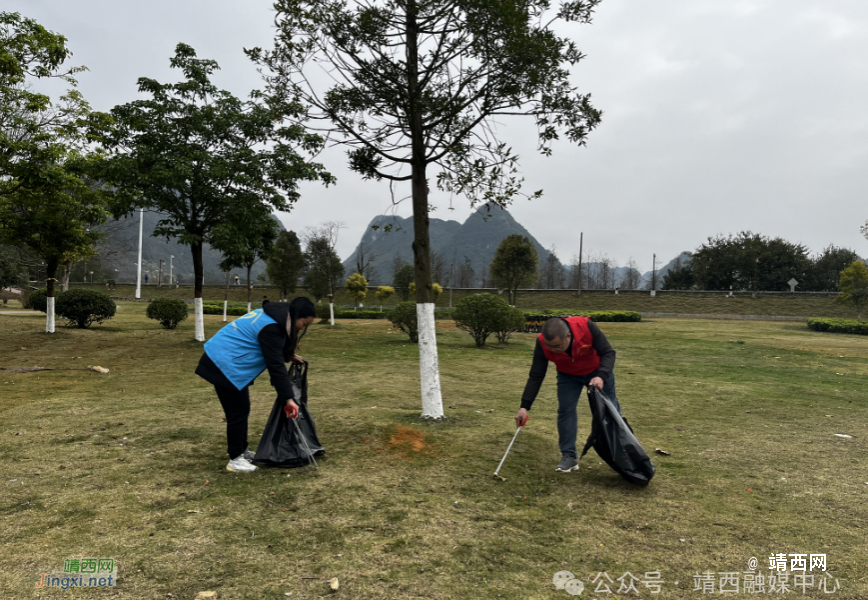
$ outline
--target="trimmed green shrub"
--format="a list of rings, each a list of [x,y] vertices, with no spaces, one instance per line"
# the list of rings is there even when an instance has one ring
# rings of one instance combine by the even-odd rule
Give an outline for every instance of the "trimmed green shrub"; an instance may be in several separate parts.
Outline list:
[[[116,304],[104,293],[94,290],[82,288],[73,288],[63,293],[56,298],[55,305],[56,314],[66,319],[69,326],[80,328],[87,328],[94,323],[100,324],[114,316],[116,312]]]
[[[188,306],[182,299],[164,297],[155,299],[150,302],[146,310],[146,316],[151,319],[157,320],[165,329],[175,329],[180,322],[187,319],[188,315]]]
[[[525,311],[526,315],[558,316],[562,317],[577,316],[585,316],[589,317],[596,322],[641,322],[641,313],[633,311],[578,311],[563,309],[548,309],[546,310],[533,310]]]
[[[499,343],[507,343],[512,333],[524,330],[526,321],[524,313],[520,309],[509,307],[509,311],[503,311],[499,325],[494,333]]]
[[[47,310],[47,289],[43,288],[42,289],[36,290],[30,293],[23,308],[40,311],[46,314]],[[58,299],[63,293],[56,289],[55,294],[55,308],[56,308]]]
[[[858,321],[854,319],[828,318],[809,318],[807,321],[808,328],[814,331],[834,333],[840,333],[864,335],[868,335],[868,321]]]
[[[477,347],[484,347],[488,336],[500,332],[505,342],[511,332],[510,328],[517,323],[516,319],[517,315],[522,314],[521,328],[525,327],[523,313],[516,311],[504,300],[500,296],[488,293],[471,295],[461,300],[455,308],[453,315],[457,326],[466,331],[473,337]]]
[[[389,319],[396,328],[405,333],[408,334],[412,343],[418,343],[418,327],[416,302],[408,301],[398,304],[395,308],[387,313]]]
[[[208,302],[210,303],[203,303],[203,314],[208,314],[223,315],[223,304],[221,303],[217,304]],[[230,303],[227,308],[227,315],[234,316],[240,316],[247,313],[246,302],[241,306],[234,305]]]

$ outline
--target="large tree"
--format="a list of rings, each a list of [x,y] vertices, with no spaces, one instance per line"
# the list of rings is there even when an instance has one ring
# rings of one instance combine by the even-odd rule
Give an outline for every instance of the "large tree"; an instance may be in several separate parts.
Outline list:
[[[212,247],[220,251],[224,257],[219,266],[221,270],[228,273],[234,268],[245,268],[247,272],[248,312],[251,308],[252,300],[251,296],[253,284],[251,276],[251,272],[254,265],[261,260],[266,260],[270,257],[280,229],[276,221],[264,207],[260,205],[260,213],[242,221],[238,220],[228,221],[216,229],[212,237]]]
[[[539,261],[539,256],[533,244],[527,237],[520,234],[511,234],[502,240],[497,249],[490,266],[491,277],[494,286],[507,290],[510,304],[515,306],[516,302],[517,290],[534,284],[538,279],[537,269]]]
[[[46,29],[35,21],[16,13],[0,12],[0,196],[10,194],[23,187],[33,188],[44,181],[44,170],[64,161],[69,149],[80,149],[84,142],[80,125],[89,113],[89,106],[77,89],[75,75],[87,69],[83,67],[64,68],[63,64],[72,55],[64,36]],[[54,101],[46,94],[36,91],[35,82],[55,80],[69,86],[69,90]]]
[[[807,272],[807,279],[798,286],[801,291],[817,291],[828,292],[837,291],[841,272],[860,258],[854,250],[830,245],[811,259],[811,265]]]
[[[46,332],[54,332],[54,307],[55,284],[59,265],[67,265],[77,257],[91,255],[99,234],[91,229],[105,220],[105,203],[112,193],[94,184],[89,175],[92,161],[85,151],[88,142],[85,124],[89,120],[93,131],[102,131],[106,125],[106,120],[89,112],[90,108],[76,87],[75,75],[87,69],[83,67],[64,68],[64,63],[71,55],[66,38],[17,13],[0,12],[0,236],[11,244],[25,247],[45,262],[48,293]],[[35,89],[51,79],[70,87],[55,100]]]
[[[95,228],[108,218],[107,206],[113,196],[112,192],[88,179],[86,173],[92,163],[88,159],[70,154],[63,163],[42,166],[40,183],[20,186],[12,193],[0,196],[0,241],[10,244],[24,246],[45,262],[47,291],[46,332],[55,332],[54,311],[55,285],[59,267],[74,257],[93,253],[95,245],[104,235]]]
[[[298,182],[303,180],[330,183],[334,180],[321,166],[306,159],[297,151],[315,152],[322,146],[322,137],[309,133],[298,123],[288,126],[283,124],[285,118],[298,115],[298,107],[290,102],[272,101],[266,104],[255,91],[249,100],[243,101],[214,85],[209,78],[219,68],[215,61],[198,58],[193,48],[179,43],[169,64],[183,73],[184,78],[180,83],[164,84],[148,78],[138,79],[139,91],[151,97],[114,107],[111,112],[116,126],[102,139],[113,154],[105,164],[104,177],[125,196],[114,207],[115,216],[128,215],[141,206],[162,216],[153,235],[176,238],[179,243],[190,246],[193,260],[196,320],[195,335],[198,341],[205,340],[202,315],[203,249],[221,225],[257,218],[264,208],[287,211],[299,197]]]
[[[860,260],[856,260],[840,273],[840,279],[838,287],[842,294],[836,298],[837,302],[850,305],[856,308],[857,312],[857,318],[861,320],[861,313],[864,306],[868,305],[868,268],[864,262]]]
[[[281,231],[274,245],[273,251],[267,261],[266,272],[270,281],[274,283],[280,290],[282,299],[287,299],[288,294],[294,293],[304,267],[304,258],[300,242],[296,233],[292,231]]]
[[[340,230],[345,227],[342,222],[334,221],[329,221],[315,227],[306,227],[304,237],[306,247],[305,254],[305,265],[306,273],[304,282],[307,289],[318,300],[324,296],[328,296],[330,308],[330,324],[334,327],[334,297],[335,291],[339,286],[344,273],[344,268],[336,250]]]
[[[695,284],[701,290],[726,290],[730,289],[760,291],[789,291],[788,281],[793,278],[801,282],[806,280],[810,265],[806,246],[789,242],[780,238],[772,238],[747,231],[735,235],[711,237],[693,253],[691,261]]]
[[[273,51],[249,50],[250,57],[268,69],[267,78],[273,99],[299,99],[309,106],[308,117],[321,120],[337,142],[348,146],[349,166],[366,178],[409,183],[414,219],[414,255],[423,417],[443,417],[434,323],[434,296],[431,273],[429,226],[429,176],[433,167],[440,190],[469,197],[470,202],[506,206],[520,191],[516,153],[498,138],[494,122],[508,116],[523,116],[534,120],[539,132],[539,151],[549,155],[553,141],[562,136],[580,145],[600,118],[587,95],[577,93],[570,81],[569,67],[584,58],[571,39],[557,36],[552,28],[566,22],[588,23],[599,0],[570,0],[551,12],[549,0],[506,1],[496,0],[276,0],[278,36]]]
[[[315,236],[308,239],[304,255],[305,273],[303,282],[306,289],[317,301],[324,297],[328,297],[331,306],[333,302],[334,291],[339,286],[344,274],[344,268],[340,259],[329,242],[328,237]]]

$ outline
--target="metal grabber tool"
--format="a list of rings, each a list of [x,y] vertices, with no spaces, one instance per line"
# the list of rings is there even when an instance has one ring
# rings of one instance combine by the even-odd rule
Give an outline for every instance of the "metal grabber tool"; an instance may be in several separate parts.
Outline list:
[[[529,420],[529,414],[524,420],[524,421],[517,429],[509,445],[494,474],[494,476],[498,476],[498,474],[519,433]]]

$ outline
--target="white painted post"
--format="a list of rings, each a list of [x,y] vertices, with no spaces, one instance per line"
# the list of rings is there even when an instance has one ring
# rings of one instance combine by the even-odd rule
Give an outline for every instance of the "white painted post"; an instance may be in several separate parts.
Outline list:
[[[135,296],[136,300],[141,298],[141,290],[142,260],[143,234],[143,207],[140,211],[139,236],[138,250],[137,279]]]
[[[55,297],[48,297],[47,300],[46,323],[46,333],[55,333]]]
[[[194,298],[195,328],[195,340],[201,342],[205,342],[203,310],[203,298]]]
[[[418,341],[420,356],[420,376],[422,400],[422,418],[428,418],[439,419],[444,418],[443,406],[440,385],[437,348],[434,303],[420,303],[416,305],[418,328]]]
[[[224,307],[223,318],[223,322],[226,322],[227,320],[227,313],[228,301],[226,300],[224,300]]]
[[[330,319],[330,325],[333,327],[335,324],[334,318],[334,314],[333,295],[329,293],[328,299],[329,297]]]

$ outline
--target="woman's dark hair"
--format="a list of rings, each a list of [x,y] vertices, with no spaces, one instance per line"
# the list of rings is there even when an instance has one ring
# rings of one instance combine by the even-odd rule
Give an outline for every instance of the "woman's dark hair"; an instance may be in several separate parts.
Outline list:
[[[310,317],[316,317],[316,308],[313,302],[308,297],[297,297],[290,302],[289,307],[290,317],[294,320]]]

